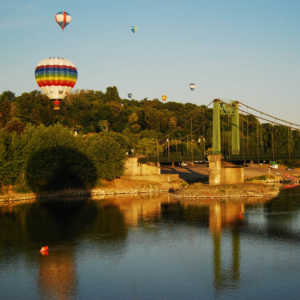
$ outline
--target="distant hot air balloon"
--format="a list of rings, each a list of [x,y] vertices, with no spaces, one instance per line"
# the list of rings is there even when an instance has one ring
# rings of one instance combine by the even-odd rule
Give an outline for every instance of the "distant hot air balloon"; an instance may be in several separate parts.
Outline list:
[[[39,86],[49,99],[53,101],[55,105],[54,110],[59,110],[59,105],[61,100],[65,98],[66,96],[75,85],[77,80],[78,75],[77,70],[74,64],[70,61],[66,59],[62,58],[49,58],[41,61],[37,66],[35,70],[35,77],[37,82]]]
[[[131,29],[132,32],[135,33],[137,29],[137,26],[132,26]]]
[[[165,95],[164,96],[163,94],[162,99],[164,102],[167,100],[167,96]]]
[[[189,88],[193,91],[195,88],[195,84],[193,83],[192,82],[189,86]]]
[[[130,92],[128,95],[129,100],[132,96],[132,94]]]
[[[55,15],[55,19],[58,24],[62,29],[63,32],[64,30],[64,28],[70,23],[72,18],[71,19],[71,15],[66,12],[62,11],[63,12],[60,12]]]

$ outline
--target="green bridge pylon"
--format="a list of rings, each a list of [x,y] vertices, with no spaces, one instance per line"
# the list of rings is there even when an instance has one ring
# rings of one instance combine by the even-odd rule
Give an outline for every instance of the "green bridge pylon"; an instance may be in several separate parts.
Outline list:
[[[223,114],[231,115],[232,117],[231,125],[232,129],[232,136],[231,155],[239,155],[240,151],[239,123],[239,102],[233,101],[230,103],[226,103],[218,99],[214,99],[213,104],[213,141],[212,154],[217,155],[221,154],[221,140],[220,119],[220,115]]]

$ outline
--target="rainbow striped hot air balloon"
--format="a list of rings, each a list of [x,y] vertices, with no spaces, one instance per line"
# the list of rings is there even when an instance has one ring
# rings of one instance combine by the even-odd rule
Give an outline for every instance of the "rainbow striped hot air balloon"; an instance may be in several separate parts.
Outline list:
[[[77,70],[74,64],[70,61],[66,59],[62,58],[49,58],[41,61],[37,66],[35,70],[35,77],[37,82],[39,86],[49,99],[53,101],[55,105],[54,110],[59,110],[59,105],[61,100],[65,98],[66,96],[75,85],[77,80],[78,74]]]
[[[64,28],[70,23],[72,18],[71,19],[71,15],[66,12],[62,11],[63,12],[60,12],[55,15],[55,19],[58,24],[62,29],[63,32],[64,30]]]
[[[131,29],[131,30],[134,34],[137,30],[137,26],[132,26]]]

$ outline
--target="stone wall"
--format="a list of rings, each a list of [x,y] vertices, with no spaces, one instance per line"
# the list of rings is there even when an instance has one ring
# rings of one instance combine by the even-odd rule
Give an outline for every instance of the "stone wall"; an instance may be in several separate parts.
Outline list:
[[[126,160],[124,176],[138,176],[153,175],[157,175],[161,174],[160,169],[160,164],[158,163],[152,163],[140,164],[137,157],[130,157]]]
[[[225,184],[231,184],[244,183],[244,168],[242,167],[225,167],[227,168],[222,168],[222,183]]]

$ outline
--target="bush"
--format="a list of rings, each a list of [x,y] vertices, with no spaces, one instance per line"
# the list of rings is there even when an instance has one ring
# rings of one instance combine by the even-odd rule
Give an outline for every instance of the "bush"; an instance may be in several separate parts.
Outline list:
[[[25,128],[23,133],[0,131],[0,182],[1,186],[14,185],[18,191],[20,188],[25,190],[29,188],[35,192],[68,188],[91,188],[101,179],[111,180],[122,175],[124,171],[124,166],[125,152],[113,138],[104,136],[97,134],[85,139],[81,136],[75,136],[67,129],[58,124],[53,126],[46,127],[43,125],[36,126],[28,124]]]
[[[109,136],[102,136],[99,134],[91,136],[85,140],[86,148],[86,154],[92,161],[96,165],[97,173],[99,178],[105,179],[110,181],[117,177],[119,177],[124,174],[125,160],[125,152],[115,140],[115,139]]]

